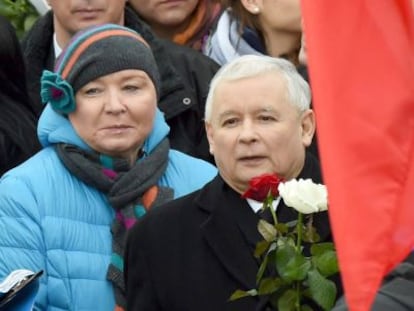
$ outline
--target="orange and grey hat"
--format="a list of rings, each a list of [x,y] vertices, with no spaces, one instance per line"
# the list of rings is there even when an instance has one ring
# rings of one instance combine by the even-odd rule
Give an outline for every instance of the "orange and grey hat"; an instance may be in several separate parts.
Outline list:
[[[154,84],[157,94],[159,94],[160,84],[158,69],[154,57],[150,48],[146,41],[136,32],[128,28],[119,25],[111,24],[103,24],[105,25],[94,26],[81,31],[73,37],[58,59],[53,72],[46,70],[43,73],[41,80],[41,95],[43,103],[50,103],[55,110],[64,114],[68,114],[74,111],[76,107],[75,99],[75,95],[78,90],[88,83],[100,77],[123,70],[132,69],[142,70],[148,74]]]

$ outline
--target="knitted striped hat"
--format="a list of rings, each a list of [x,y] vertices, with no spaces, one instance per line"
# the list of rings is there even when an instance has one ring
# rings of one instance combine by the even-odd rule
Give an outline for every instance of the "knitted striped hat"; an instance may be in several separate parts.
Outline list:
[[[111,24],[103,24],[105,25],[96,26],[89,28],[80,32],[73,37],[66,48],[62,52],[57,61],[53,72],[46,70],[43,73],[41,80],[41,95],[43,103],[50,103],[55,110],[64,114],[68,114],[74,111],[76,107],[75,99],[75,95],[78,90],[88,83],[100,77],[123,70],[132,69],[137,69],[146,72],[152,81],[158,94],[160,85],[158,69],[150,47],[140,35],[131,29],[122,26]]]

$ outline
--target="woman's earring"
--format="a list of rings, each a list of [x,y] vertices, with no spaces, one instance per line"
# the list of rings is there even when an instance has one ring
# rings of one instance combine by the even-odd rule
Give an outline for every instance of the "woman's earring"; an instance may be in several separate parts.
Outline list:
[[[254,7],[253,9],[253,13],[256,14],[258,14],[260,11],[259,7]]]

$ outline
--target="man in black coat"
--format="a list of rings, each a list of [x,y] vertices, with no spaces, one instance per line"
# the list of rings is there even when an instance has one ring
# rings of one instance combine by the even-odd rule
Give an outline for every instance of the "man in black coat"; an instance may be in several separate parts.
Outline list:
[[[287,180],[294,178],[312,178],[315,183],[321,183],[321,175],[318,162],[313,156],[305,153],[305,148],[311,143],[315,128],[314,112],[309,108],[310,98],[309,87],[289,62],[272,57],[251,55],[242,57],[224,66],[212,81],[205,112],[206,128],[210,146],[219,170],[219,175],[199,191],[150,211],[130,233],[127,245],[125,272],[128,310],[133,311],[233,310],[241,311],[268,310],[266,298],[251,297],[229,302],[229,298],[236,289],[248,290],[256,287],[255,280],[259,264],[253,255],[256,244],[261,238],[257,230],[259,216],[255,213],[262,204],[255,204],[242,198],[241,194],[247,190],[250,179],[265,173],[274,173]],[[322,241],[332,241],[327,212],[315,214],[314,222]],[[283,222],[297,219],[297,213],[280,202],[276,211],[279,220]]]
[[[40,78],[44,69],[52,70],[57,56],[68,41],[76,32],[89,26],[104,23],[115,23],[127,26],[141,34],[151,47],[159,69],[161,81],[161,89],[158,106],[163,113],[170,128],[169,136],[171,147],[186,153],[212,162],[213,160],[208,151],[208,144],[204,127],[203,116],[206,97],[208,92],[209,82],[219,68],[217,64],[209,58],[194,50],[173,43],[169,41],[156,38],[147,25],[127,6],[125,0],[74,1],[70,0],[50,0],[51,11],[39,19],[25,37],[22,43],[23,51],[27,64],[28,89],[36,111],[39,116],[43,108],[40,97]]]

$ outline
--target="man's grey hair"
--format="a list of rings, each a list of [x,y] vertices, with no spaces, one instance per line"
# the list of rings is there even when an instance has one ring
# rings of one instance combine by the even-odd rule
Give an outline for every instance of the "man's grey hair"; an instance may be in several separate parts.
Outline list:
[[[274,73],[284,78],[287,86],[287,100],[292,104],[296,106],[301,113],[310,108],[311,94],[309,85],[301,76],[297,71],[293,64],[286,60],[268,56],[246,55],[237,58],[222,67],[216,74],[210,83],[210,87],[205,106],[205,122],[211,122],[212,107],[217,87],[224,81],[232,81],[245,78],[249,78],[268,73]],[[238,97],[238,94],[233,95]]]

